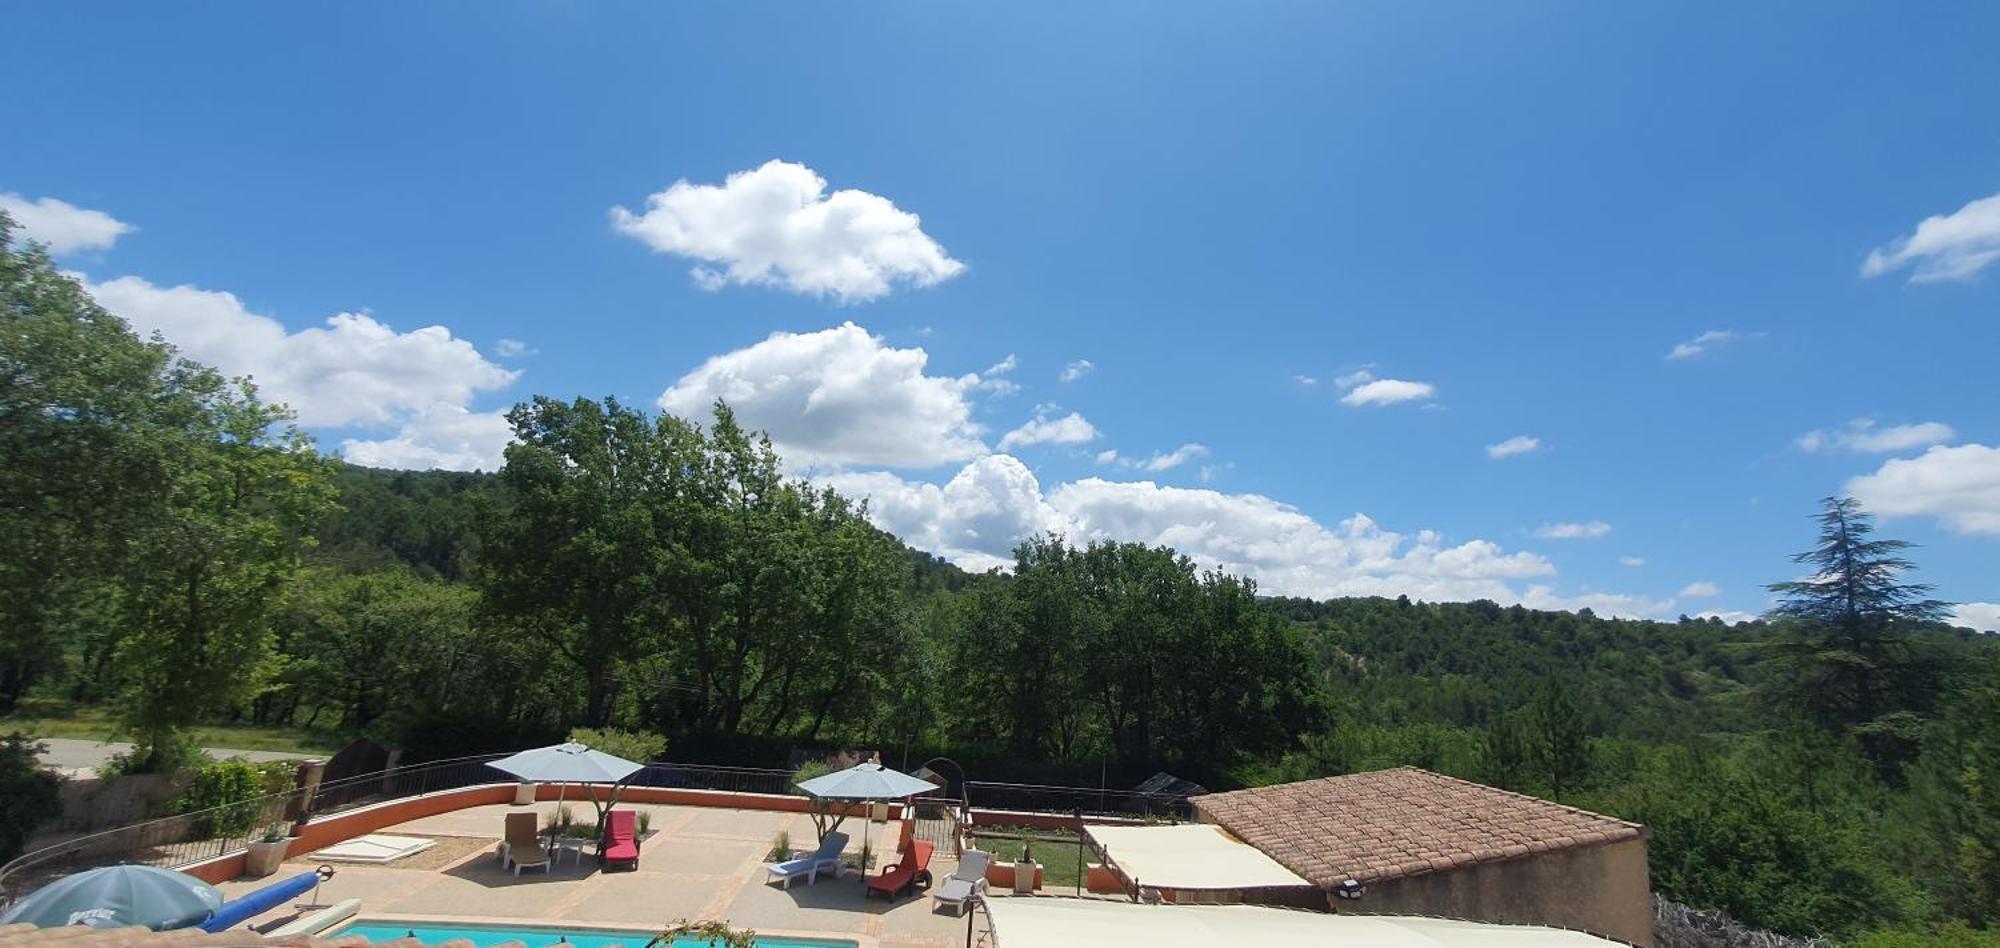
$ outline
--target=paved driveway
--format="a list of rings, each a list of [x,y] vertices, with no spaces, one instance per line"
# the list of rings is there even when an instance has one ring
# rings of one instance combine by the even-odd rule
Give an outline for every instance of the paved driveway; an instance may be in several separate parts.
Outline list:
[[[47,751],[41,758],[43,766],[70,774],[87,774],[104,764],[114,755],[131,751],[134,745],[120,742],[102,742],[80,739],[47,738],[40,742],[47,745]],[[259,763],[272,761],[307,759],[315,755],[280,752],[235,750],[220,748],[204,748],[204,752],[216,759],[240,756]]]

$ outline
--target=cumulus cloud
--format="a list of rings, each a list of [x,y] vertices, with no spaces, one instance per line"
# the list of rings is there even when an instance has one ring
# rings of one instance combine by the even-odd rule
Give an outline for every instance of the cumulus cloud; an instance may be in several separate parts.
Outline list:
[[[1674,601],[1594,591],[1565,595],[1543,580],[1556,574],[1553,565],[1535,553],[1506,550],[1486,539],[1452,543],[1436,532],[1394,533],[1360,513],[1327,527],[1293,507],[1260,495],[1091,478],[1058,485],[1046,492],[1020,461],[1000,453],[975,460],[944,485],[910,481],[888,472],[836,473],[818,478],[850,495],[869,497],[870,516],[886,530],[970,569],[1010,566],[1013,546],[1027,536],[1053,531],[1078,544],[1100,539],[1172,546],[1204,566],[1256,577],[1265,593],[1302,596],[1403,595],[1432,600],[1487,599],[1545,609],[1589,608],[1607,615],[1661,615],[1671,609]]]
[[[421,470],[435,469],[496,471],[504,464],[504,449],[513,434],[504,412],[473,412],[459,405],[439,404],[412,417],[390,438],[376,440],[348,439],[342,443],[342,454],[349,462],[370,467]]]
[[[1612,530],[1611,525],[1601,520],[1594,520],[1585,522],[1560,522],[1544,524],[1534,534],[1541,539],[1597,539],[1608,535]]]
[[[140,333],[158,332],[187,355],[231,375],[251,375],[265,399],[290,405],[303,425],[333,427],[355,424],[392,424],[439,404],[468,405],[476,393],[504,388],[519,374],[490,362],[469,342],[436,325],[401,333],[366,314],[342,313],[326,318],[324,326],[291,332],[275,319],[249,311],[234,294],[188,286],[160,287],[134,275],[84,285],[103,307],[129,321]]]
[[[2000,193],[1971,201],[1953,213],[1928,217],[1919,223],[1913,232],[1869,253],[1861,267],[1861,276],[1871,278],[1881,276],[1907,267],[1911,269],[1910,282],[1922,283],[1970,279],[2000,258]]]
[[[1073,412],[1061,417],[1051,417],[1054,406],[1042,406],[1034,417],[1020,427],[1006,433],[999,442],[999,450],[1006,451],[1018,446],[1045,444],[1078,444],[1088,442],[1098,437],[1098,430],[1079,413]]]
[[[508,338],[502,338],[497,340],[494,347],[497,355],[504,358],[512,358],[536,354],[537,350],[531,347],[525,342]]]
[[[769,285],[813,296],[832,296],[843,302],[864,302],[884,296],[900,285],[930,286],[952,278],[967,269],[921,229],[919,216],[900,209],[886,197],[854,189],[827,192],[827,182],[804,164],[773,160],[755,169],[730,174],[722,185],[695,184],[683,179],[648,198],[642,214],[618,205],[609,211],[614,229],[658,251],[701,261],[690,272],[698,285],[712,292],[730,284]]]
[[[705,418],[716,399],[728,401],[746,427],[767,431],[788,464],[800,467],[842,465],[930,468],[987,454],[983,427],[973,421],[970,396],[984,380],[978,372],[952,378],[925,374],[928,356],[922,348],[896,348],[849,321],[838,327],[810,333],[778,332],[751,346],[711,358],[673,384],[656,401],[661,410],[693,419]]]
[[[1739,338],[1741,334],[1733,330],[1708,330],[1687,341],[1675,345],[1666,355],[1667,360],[1683,360],[1704,354],[1719,346],[1730,342]]]
[[[1405,402],[1430,400],[1435,394],[1435,387],[1432,383],[1389,378],[1379,378],[1365,368],[1336,379],[1336,385],[1346,392],[1339,401],[1350,406],[1386,406]]]
[[[1956,446],[1934,446],[1918,457],[1887,460],[1877,471],[1848,480],[1845,491],[1870,511],[1884,517],[1932,516],[1948,530],[1971,534],[2000,535],[2000,449],[1975,443]]]
[[[1094,368],[1093,363],[1088,360],[1080,359],[1067,364],[1059,375],[1059,380],[1064,383],[1074,382],[1089,374]]]
[[[103,211],[79,207],[48,196],[33,201],[16,193],[0,192],[0,211],[9,215],[27,238],[43,243],[52,255],[64,255],[81,251],[110,249],[120,236],[138,230],[135,226],[119,220]]]
[[[1880,426],[1871,418],[1854,419],[1839,429],[1811,431],[1794,440],[1794,447],[1809,453],[1825,453],[1839,451],[1862,453],[1890,453],[1947,442],[1957,437],[1953,427],[1940,422],[1924,422],[1904,425]]]
[[[1511,437],[1496,444],[1487,445],[1485,449],[1490,459],[1501,459],[1522,455],[1537,451],[1542,446],[1538,438],[1524,435]]]
[[[1955,625],[1969,627],[1982,632],[2000,632],[2000,603],[1968,602],[1956,606],[1950,621]]]
[[[1717,584],[1707,581],[1695,581],[1686,586],[1677,594],[1681,598],[1710,598],[1720,595],[1721,591]]]

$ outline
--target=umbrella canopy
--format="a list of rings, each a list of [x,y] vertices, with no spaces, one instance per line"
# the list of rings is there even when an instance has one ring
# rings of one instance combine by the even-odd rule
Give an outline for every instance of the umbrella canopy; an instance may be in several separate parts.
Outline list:
[[[583,744],[572,742],[524,751],[490,763],[494,767],[525,781],[550,783],[616,784],[642,769],[644,765],[593,749]]]
[[[0,924],[25,922],[43,927],[82,925],[101,928],[140,925],[159,930],[185,927],[203,922],[224,902],[219,890],[189,874],[142,865],[119,865],[71,874],[34,892],[0,915]]]
[[[940,789],[937,784],[890,769],[876,762],[864,762],[850,768],[818,777],[796,784],[800,789],[813,796],[827,799],[861,801],[902,799]]]

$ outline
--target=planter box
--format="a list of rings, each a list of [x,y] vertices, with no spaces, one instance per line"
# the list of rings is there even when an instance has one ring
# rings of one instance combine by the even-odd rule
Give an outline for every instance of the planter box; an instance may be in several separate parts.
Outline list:
[[[987,880],[990,887],[1024,893],[1040,889],[1043,882],[1043,866],[1034,865],[1031,879],[1027,879],[1029,887],[1024,889],[1016,885],[1016,881],[1022,874],[1017,872],[1017,864],[996,861],[988,863]]]
[[[278,871],[290,848],[291,840],[288,839],[276,842],[251,842],[244,858],[244,875],[254,878],[263,878],[274,874]]]

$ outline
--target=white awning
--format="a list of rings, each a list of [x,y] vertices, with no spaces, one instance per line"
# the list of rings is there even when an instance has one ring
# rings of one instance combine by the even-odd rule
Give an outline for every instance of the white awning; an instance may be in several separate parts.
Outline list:
[[[1087,826],[1084,831],[1105,850],[1111,862],[1130,880],[1147,887],[1192,890],[1220,890],[1268,887],[1308,887],[1312,884],[1260,851],[1212,824],[1191,824],[1148,826]]]
[[[986,900],[1000,948],[1100,948],[1105,945],[1142,944],[1154,948],[1212,948],[1217,945],[1255,945],[1261,948],[1431,948],[1621,948],[1621,943],[1578,932],[1535,926],[1498,925],[1418,917],[1341,915],[1247,905],[1150,905],[1105,900],[1044,897],[995,897]]]

